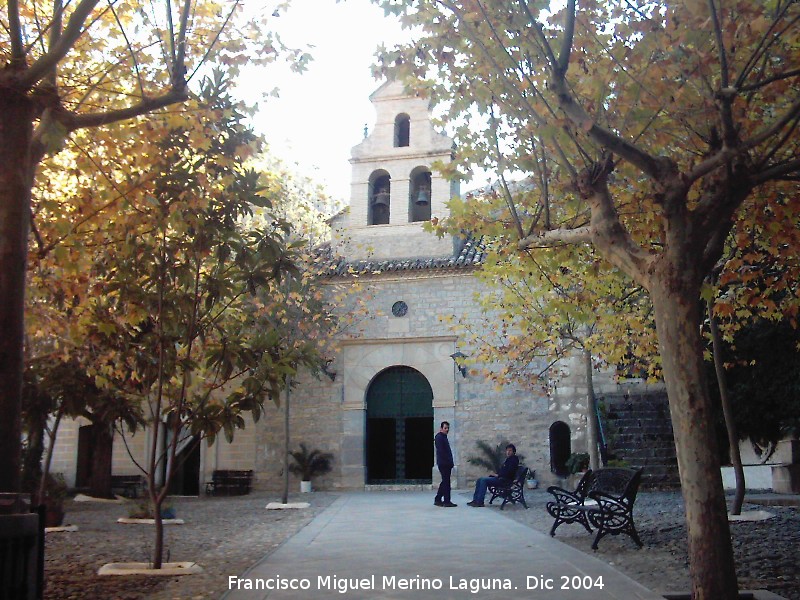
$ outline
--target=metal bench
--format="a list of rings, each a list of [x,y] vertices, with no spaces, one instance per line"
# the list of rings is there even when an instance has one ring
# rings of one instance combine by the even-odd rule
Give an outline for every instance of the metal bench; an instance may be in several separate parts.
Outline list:
[[[146,479],[141,475],[111,475],[111,485],[112,493],[118,493],[128,498],[138,498],[140,489],[143,493],[146,488]]]
[[[514,480],[504,485],[500,485],[488,486],[487,491],[492,494],[489,504],[492,504],[493,500],[498,497],[504,499],[500,507],[502,511],[505,505],[509,502],[513,504],[520,503],[528,510],[528,507],[524,497],[524,487],[528,472],[528,468],[520,464]]]
[[[0,598],[20,600],[42,600],[44,585],[45,509],[43,505],[33,509],[29,506],[30,498],[25,494],[0,493]]]
[[[253,470],[215,470],[212,474],[212,480],[206,483],[206,495],[245,495],[250,493],[252,485],[253,474]]]
[[[639,547],[643,546],[635,527],[633,516],[633,508],[641,479],[641,469],[637,470],[621,468],[606,468],[595,471],[588,470],[581,479],[575,491],[571,492],[556,486],[550,486],[547,491],[556,498],[545,505],[548,512],[555,520],[550,531],[550,536],[555,536],[556,529],[563,523],[580,523],[590,534],[593,526],[598,530],[591,549],[597,550],[600,539],[607,535],[618,535],[623,533],[630,536]]]

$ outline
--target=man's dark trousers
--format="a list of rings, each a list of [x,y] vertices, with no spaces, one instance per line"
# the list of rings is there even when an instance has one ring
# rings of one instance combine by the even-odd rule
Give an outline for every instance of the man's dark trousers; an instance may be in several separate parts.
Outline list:
[[[441,475],[442,479],[438,489],[437,498],[442,498],[443,503],[447,504],[451,502],[451,487],[450,478],[452,467],[446,467],[438,466],[438,469]]]

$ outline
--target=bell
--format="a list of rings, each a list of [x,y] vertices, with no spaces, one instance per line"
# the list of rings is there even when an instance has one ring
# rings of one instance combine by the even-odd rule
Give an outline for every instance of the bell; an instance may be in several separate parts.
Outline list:
[[[383,190],[376,193],[373,199],[373,204],[377,206],[378,205],[389,206],[390,195],[388,191]]]
[[[430,202],[430,195],[428,190],[424,189],[420,189],[415,203],[419,206],[427,206]]]

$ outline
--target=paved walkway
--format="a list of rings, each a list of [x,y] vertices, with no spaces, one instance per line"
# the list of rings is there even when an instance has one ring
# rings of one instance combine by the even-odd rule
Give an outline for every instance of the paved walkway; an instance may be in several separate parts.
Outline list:
[[[503,516],[493,507],[475,509],[465,505],[466,498],[453,494],[458,508],[434,507],[432,492],[359,492],[344,494],[300,532],[236,580],[224,598],[230,600],[345,598],[349,600],[374,598],[437,599],[487,598],[561,600],[664,600],[658,596],[601,561]],[[512,505],[505,510],[525,510]]]

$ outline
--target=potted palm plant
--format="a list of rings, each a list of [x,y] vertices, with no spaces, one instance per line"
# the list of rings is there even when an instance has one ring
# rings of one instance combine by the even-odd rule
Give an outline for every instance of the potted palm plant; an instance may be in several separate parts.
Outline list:
[[[497,444],[493,446],[490,443],[483,440],[477,440],[476,445],[480,452],[479,456],[472,456],[468,459],[468,463],[482,468],[490,472],[497,473],[506,459],[506,448],[509,443],[507,440],[502,440]],[[521,465],[524,461],[524,455],[516,453]]]
[[[45,505],[45,527],[58,527],[62,525],[65,515],[64,504],[67,494],[67,485],[62,474],[47,474],[42,494],[39,499],[40,503]]]
[[[566,467],[572,475],[584,472],[588,469],[590,461],[589,454],[584,452],[576,452],[571,454],[566,462]]]
[[[325,453],[316,449],[309,451],[305,444],[301,443],[299,451],[293,451],[289,454],[295,462],[289,466],[289,471],[301,478],[301,492],[306,493],[311,492],[311,481],[313,477],[327,473],[332,470],[331,463],[334,456],[330,453]]]

